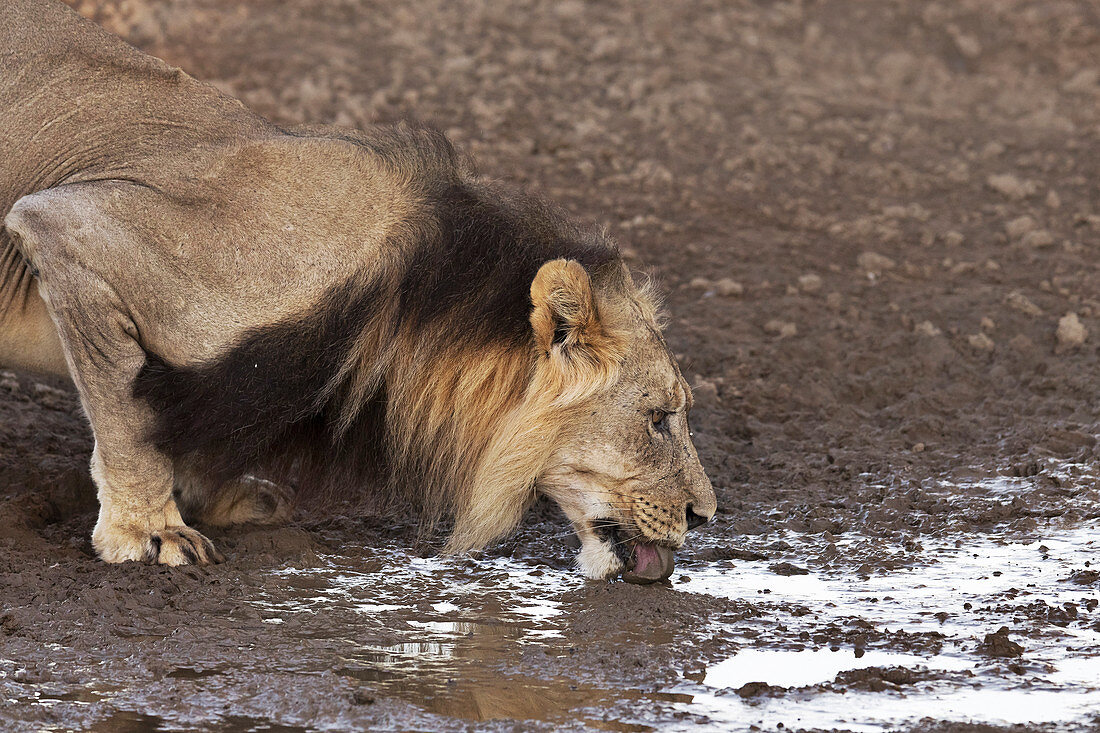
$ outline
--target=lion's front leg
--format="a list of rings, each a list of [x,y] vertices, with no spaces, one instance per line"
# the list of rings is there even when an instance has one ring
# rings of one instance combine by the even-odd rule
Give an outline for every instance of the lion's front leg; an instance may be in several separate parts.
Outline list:
[[[151,408],[131,396],[131,384],[144,356],[135,343],[99,341],[103,334],[110,332],[105,324],[83,332],[96,334],[92,343],[76,336],[75,329],[66,324],[62,326],[63,340],[72,357],[76,382],[96,439],[91,464],[91,473],[98,490],[100,512],[93,534],[93,545],[100,557],[108,562],[141,561],[172,565],[216,563],[223,559],[208,539],[184,523],[173,497],[173,468],[171,459],[152,446],[147,439],[153,419]],[[95,318],[87,308],[80,314],[66,313],[64,318]],[[110,359],[94,358],[107,353]]]
[[[100,557],[109,562],[142,561],[173,565],[217,563],[223,560],[209,539],[184,523],[173,497],[173,469],[171,460],[146,440],[153,416],[149,407],[129,396],[132,375],[137,369],[116,370],[89,358],[84,342],[63,338],[73,355],[78,387],[96,437],[90,471],[98,490],[100,512],[93,534],[93,545]],[[134,365],[137,354],[125,354],[125,343],[108,364]],[[96,353],[106,353],[107,345],[98,344]]]
[[[99,490],[100,511],[92,537],[93,546],[101,558],[108,562],[143,561],[175,566],[187,564],[204,564],[220,562],[224,559],[209,539],[185,524],[169,491],[165,492],[164,487],[171,487],[171,475],[164,479],[163,463],[158,455],[132,456],[127,467],[111,470],[110,458],[105,459],[98,443],[92,458],[92,476]],[[142,464],[146,470],[135,470]]]
[[[173,496],[173,467],[171,459],[147,441],[154,415],[148,405],[132,396],[131,384],[144,359],[144,353],[128,334],[132,330],[120,314],[102,313],[106,318],[90,328],[75,328],[70,320],[99,320],[99,309],[83,307],[77,310],[58,310],[64,344],[71,355],[77,387],[92,425],[96,441],[90,472],[99,492],[100,512],[93,534],[93,545],[100,557],[108,562],[143,561],[169,565],[217,563],[223,560],[209,539],[185,524]],[[117,340],[103,337],[112,333],[121,334]],[[122,324],[113,330],[110,324]]]
[[[209,540],[184,524],[173,498],[173,467],[171,459],[149,442],[155,415],[149,405],[133,396],[133,382],[147,359],[128,291],[141,276],[141,264],[135,264],[133,244],[113,220],[100,216],[91,193],[99,191],[95,184],[26,196],[10,212],[4,224],[19,236],[22,252],[38,271],[42,297],[58,330],[67,363],[96,439],[90,471],[98,490],[100,512],[93,534],[93,547],[106,562],[143,561],[172,565],[212,563],[222,559]]]

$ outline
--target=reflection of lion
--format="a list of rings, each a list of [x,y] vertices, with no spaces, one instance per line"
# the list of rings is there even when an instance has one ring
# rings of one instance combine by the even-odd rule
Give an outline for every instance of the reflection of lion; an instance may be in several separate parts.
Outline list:
[[[210,523],[271,520],[284,513],[285,499],[277,485],[251,478],[252,473],[342,487],[377,485],[419,504],[429,516],[453,515],[452,551],[482,547],[511,531],[539,491],[557,500],[581,537],[580,567],[591,577],[611,576],[628,563],[642,580],[665,576],[688,527],[713,515],[716,500],[690,440],[687,419],[692,397],[659,332],[650,295],[634,286],[613,244],[601,234],[578,230],[551,208],[484,182],[465,167],[441,134],[401,126],[354,134],[331,129],[283,130],[252,114],[236,101],[114,38],[53,0],[5,0],[0,9],[0,215],[0,364],[72,376],[95,434],[92,471],[102,505],[92,541],[102,558],[112,562],[143,559],[174,565],[218,560],[211,542],[183,522],[179,507]]]

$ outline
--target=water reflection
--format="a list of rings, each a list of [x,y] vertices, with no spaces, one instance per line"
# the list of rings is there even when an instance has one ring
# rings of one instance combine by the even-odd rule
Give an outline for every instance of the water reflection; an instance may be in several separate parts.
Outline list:
[[[414,702],[429,712],[476,721],[503,719],[549,720],[563,717],[573,709],[604,704],[616,698],[617,694],[578,685],[568,680],[542,680],[509,674],[503,671],[515,643],[524,636],[525,629],[515,624],[489,623],[466,621],[409,621],[409,625],[417,629],[427,638],[382,646],[366,647],[347,657],[341,674],[370,682],[383,693],[394,694]]]

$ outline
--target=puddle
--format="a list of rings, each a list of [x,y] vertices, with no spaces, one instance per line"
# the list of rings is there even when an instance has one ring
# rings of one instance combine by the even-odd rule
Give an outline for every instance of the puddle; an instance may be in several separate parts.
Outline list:
[[[868,650],[857,658],[856,651],[748,649],[708,669],[701,685],[684,685],[696,695],[692,705],[722,724],[743,726],[747,709],[752,711],[751,722],[758,726],[831,727],[876,731],[931,715],[939,719],[1008,724],[1082,721],[1100,708],[1100,623],[1088,612],[1097,606],[1097,587],[1069,582],[1070,575],[1100,557],[1100,524],[1093,522],[1072,529],[1044,531],[1041,539],[1017,542],[991,537],[973,537],[937,547],[928,543],[913,566],[864,576],[832,571],[783,577],[769,571],[769,562],[743,562],[732,568],[692,568],[689,580],[676,584],[679,589],[734,598],[765,598],[768,605],[809,607],[807,628],[858,618],[884,629],[913,633],[936,632],[944,635],[944,653],[926,657]],[[823,692],[742,701],[728,693],[752,681],[794,689],[832,681],[838,673],[861,668],[890,666],[967,673],[904,688],[904,693]],[[1022,659],[988,657],[977,649],[979,641],[1005,624],[1024,649]],[[796,558],[798,538],[787,538]],[[705,688],[724,688],[724,695]],[[1003,670],[1014,663],[1019,670]]]
[[[654,614],[646,623],[621,628],[623,645],[636,655],[608,660],[591,656],[581,672],[572,655],[589,638],[613,655],[606,624],[617,613],[591,594],[600,590],[570,571],[516,559],[413,558],[400,549],[353,548],[304,568],[287,567],[267,574],[263,590],[242,598],[295,649],[316,642],[316,652],[275,671],[306,680],[336,674],[341,695],[353,694],[365,705],[394,696],[432,714],[469,721],[516,720],[609,731],[796,729],[803,728],[878,731],[901,728],[923,718],[996,724],[1081,723],[1100,710],[1100,580],[1100,521],[1061,525],[1050,521],[1030,528],[1028,536],[990,533],[888,540],[853,534],[835,537],[836,555],[823,566],[823,537],[793,533],[744,538],[740,548],[767,555],[767,559],[681,564],[670,587],[650,591],[670,607],[747,608],[742,604],[718,605],[700,596],[751,602],[746,616],[712,616],[709,624],[682,629]],[[53,712],[65,707],[97,710],[127,703],[127,690],[35,681],[10,658],[0,659],[0,705],[14,702]],[[239,660],[216,655],[165,669],[165,688],[217,700],[234,682],[256,673],[244,653]],[[121,711],[101,723],[100,730],[176,730],[184,723],[167,708],[163,718]],[[670,674],[661,683],[632,685],[615,664],[643,664],[651,658]],[[260,718],[207,718],[204,727],[216,731],[288,730]],[[980,648],[981,640],[1005,625],[1023,656],[991,657]],[[1029,479],[994,479],[967,487],[1001,501]],[[337,615],[339,625],[314,623]]]
[[[403,619],[414,625],[425,622],[414,617],[426,611],[439,616],[489,614],[494,620],[521,622],[534,633],[554,634],[551,619],[561,613],[560,598],[565,591],[582,586],[584,581],[574,573],[539,568],[500,558],[484,560],[446,560],[439,558],[411,558],[403,552],[380,552],[363,549],[370,560],[368,573],[357,569],[361,562],[353,558],[332,556],[322,559],[326,564],[320,568],[302,569],[291,568],[275,571],[275,576],[299,591],[291,601],[280,592],[278,599],[255,599],[251,604],[262,610],[276,612],[310,612],[324,609],[335,603],[372,616],[385,615]]]
[[[1052,531],[1033,541],[1021,542],[986,536],[967,538],[942,547],[927,544],[919,556],[910,558],[911,566],[867,575],[830,572],[782,577],[770,571],[768,562],[744,562],[731,569],[711,566],[690,568],[687,579],[676,584],[677,589],[731,598],[765,599],[769,603],[813,603],[816,617],[859,617],[905,631],[938,631],[946,634],[971,628],[982,606],[1008,602],[1033,603],[1040,601],[1052,607],[1079,606],[1097,595],[1092,588],[1066,581],[1072,572],[1100,559],[1100,523],[1090,523],[1071,530]],[[863,539],[837,542],[838,546],[867,542]],[[791,559],[797,559],[797,547],[791,551]],[[1066,633],[1073,634],[1072,625],[1067,625]],[[803,542],[791,536],[788,541]]]
[[[810,568],[806,575],[777,575],[772,568],[779,560],[798,564],[821,550],[819,537],[799,535],[766,538],[767,560],[682,566],[672,587],[677,591],[750,601],[784,631],[762,635],[752,624],[718,625],[713,634],[742,644],[742,651],[668,687],[648,690],[603,689],[570,681],[514,674],[510,663],[533,645],[559,655],[564,619],[563,594],[584,584],[575,574],[504,559],[461,561],[372,552],[366,573],[346,558],[330,558],[322,569],[280,571],[282,581],[302,584],[303,595],[292,602],[257,604],[284,617],[338,603],[376,617],[392,618],[406,640],[383,646],[364,646],[344,655],[338,674],[364,682],[383,695],[396,695],[434,713],[476,721],[500,719],[577,721],[607,730],[698,729],[708,723],[723,730],[745,730],[751,725],[881,730],[925,717],[987,723],[1067,722],[1084,720],[1100,706],[1100,625],[1093,616],[1097,586],[1067,580],[1100,556],[1100,522],[1067,528],[1047,527],[1024,539],[991,535],[923,539],[920,548],[906,547],[863,536],[835,540],[842,558],[885,557],[887,562],[852,567]],[[822,629],[842,629],[855,619],[878,631],[944,635],[939,653],[840,646],[820,641]],[[915,669],[917,682],[896,690],[837,689],[837,674],[873,667]],[[1024,648],[1022,659],[989,657],[977,648],[983,637],[1004,625]],[[734,691],[753,681],[788,690],[777,695],[743,698]],[[1015,489],[1023,479],[991,479],[987,494],[997,497]],[[672,637],[654,628],[652,643],[667,643]],[[790,547],[779,556],[771,549],[779,538]]]
[[[732,703],[724,698],[702,695],[695,696],[692,706],[707,715],[713,725],[722,730],[745,730],[752,726],[759,728],[838,728],[859,733],[881,733],[926,718],[938,720],[980,722],[1003,725],[1084,722],[1097,712],[1097,696],[1093,693],[1074,690],[1038,690],[1014,688],[1010,689],[969,689],[943,692],[932,690],[918,694],[847,692],[843,694],[824,693],[805,699],[786,697],[757,704]],[[697,729],[672,725],[669,730]]]
[[[523,720],[563,720],[579,710],[602,707],[624,700],[641,698],[642,694],[632,690],[612,691],[581,684],[569,679],[540,679],[512,674],[498,667],[521,644],[548,636],[522,625],[469,622],[409,621],[410,625],[422,631],[421,640],[361,649],[343,660],[346,665],[336,673],[371,683],[380,693],[397,695],[411,701],[429,712],[476,721],[512,719]],[[651,730],[629,722],[611,719],[597,721],[604,730]],[[690,696],[677,693],[662,693],[667,702],[690,702]]]
[[[944,656],[925,657],[891,652],[822,649],[797,651],[746,649],[733,657],[707,668],[702,683],[710,687],[736,689],[753,682],[762,682],[768,685],[786,687],[803,687],[831,681],[841,672],[876,667],[898,666],[911,667],[917,666],[941,670],[962,670],[972,667],[973,663],[962,659]]]

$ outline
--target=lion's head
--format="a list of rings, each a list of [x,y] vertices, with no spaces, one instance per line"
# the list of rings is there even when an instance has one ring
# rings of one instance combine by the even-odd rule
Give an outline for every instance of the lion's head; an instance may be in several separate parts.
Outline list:
[[[645,582],[667,578],[672,570],[672,551],[683,544],[687,530],[709,520],[715,514],[716,497],[694,449],[688,418],[692,403],[692,394],[662,336],[650,292],[637,289],[623,271],[613,271],[596,284],[576,262],[556,260],[542,266],[532,285],[532,325],[546,368],[561,370],[576,382],[565,389],[594,389],[569,407],[568,416],[552,456],[538,480],[539,488],[558,503],[574,526],[582,545],[577,563],[587,577],[611,577],[626,569],[626,578]]]
[[[577,565],[590,578],[622,577],[635,583],[667,579],[673,568],[673,551],[682,545],[688,530],[711,519],[716,511],[716,497],[693,445],[688,418],[693,396],[662,336],[652,289],[636,286],[621,259],[614,257],[589,271],[574,259],[555,259],[542,264],[530,285],[530,324],[534,354],[523,398],[501,426],[497,442],[488,450],[478,486],[492,486],[511,469],[529,471],[526,481],[560,505],[582,542]],[[482,543],[465,540],[493,524],[489,516],[502,512],[501,496],[489,489],[480,495],[475,486],[466,512],[461,512],[451,547],[462,548]]]

